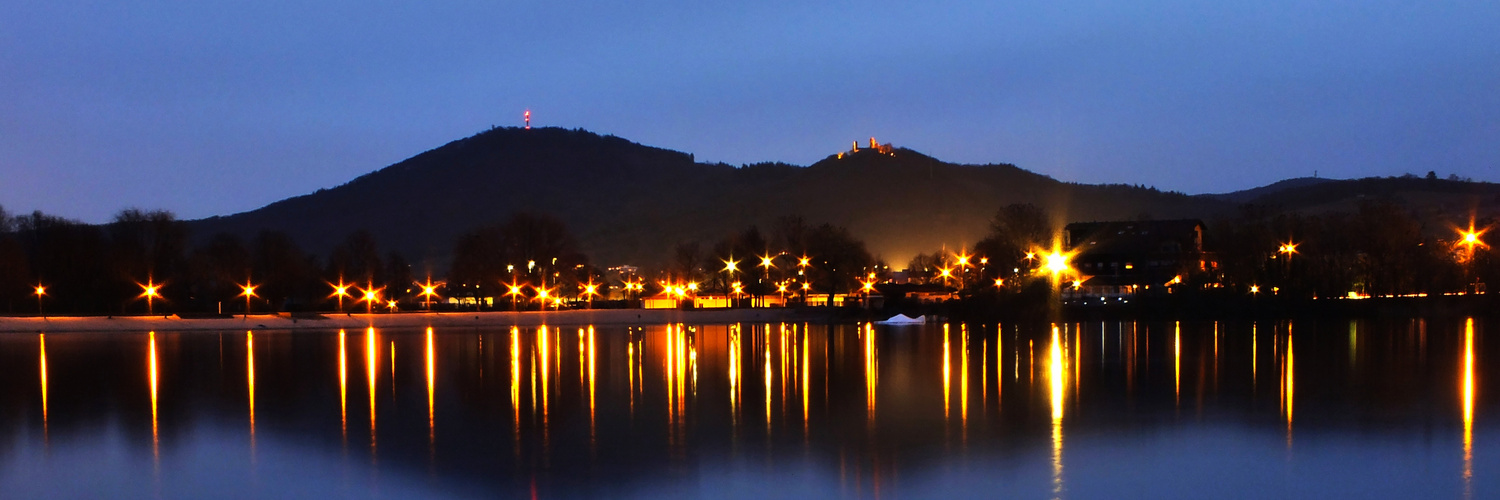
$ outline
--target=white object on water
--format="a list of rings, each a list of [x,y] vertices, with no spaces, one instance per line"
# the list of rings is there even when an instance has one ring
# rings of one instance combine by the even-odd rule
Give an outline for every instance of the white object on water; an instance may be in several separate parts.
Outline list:
[[[875,324],[890,325],[899,325],[922,324],[926,322],[924,315],[920,315],[914,318],[905,316],[904,314],[898,314],[890,318],[882,321],[876,321]]]

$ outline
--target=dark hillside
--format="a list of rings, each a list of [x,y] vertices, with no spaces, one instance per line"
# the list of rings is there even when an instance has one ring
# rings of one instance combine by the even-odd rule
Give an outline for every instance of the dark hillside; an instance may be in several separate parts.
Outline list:
[[[944,245],[971,244],[983,237],[992,213],[1007,203],[1029,202],[1052,209],[1062,220],[1204,217],[1233,208],[1226,202],[1129,186],[1099,186],[1064,183],[1009,165],[961,165],[945,163],[909,149],[868,150],[831,156],[808,167],[766,162],[737,168],[722,164],[694,163],[693,156],[579,130],[506,128],[490,130],[443,146],[330,189],[277,202],[254,211],[192,222],[194,232],[200,239],[221,231],[249,237],[262,229],[284,230],[313,253],[324,254],[353,230],[371,230],[383,249],[400,251],[414,262],[427,262],[442,273],[456,237],[468,229],[499,221],[518,211],[549,212],[567,223],[596,265],[657,264],[667,260],[678,241],[714,241],[754,223],[768,229],[780,215],[801,215],[809,221],[839,223],[866,241],[871,251],[899,264],[912,255]]]

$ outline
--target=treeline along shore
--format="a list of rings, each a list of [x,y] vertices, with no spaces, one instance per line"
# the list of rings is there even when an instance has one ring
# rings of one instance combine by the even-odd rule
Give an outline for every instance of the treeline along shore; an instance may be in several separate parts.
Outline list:
[[[382,245],[369,230],[354,228],[326,254],[307,252],[287,233],[264,229],[248,239],[229,233],[192,237],[189,225],[168,211],[123,210],[110,223],[92,225],[38,212],[13,216],[0,209],[0,316],[180,316],[317,313],[562,311],[570,309],[831,308],[837,317],[876,317],[902,311],[928,311],[953,317],[1058,317],[1062,314],[1295,314],[1318,309],[1358,309],[1370,304],[1448,304],[1451,296],[1492,296],[1487,286],[1500,280],[1500,262],[1488,241],[1495,217],[1417,211],[1393,199],[1369,199],[1346,210],[1307,213],[1251,204],[1211,220],[1154,220],[1146,213],[1119,221],[1071,222],[1066,214],[1027,203],[1006,204],[993,211],[982,238],[971,244],[941,245],[901,263],[888,262],[845,226],[784,215],[770,224],[720,228],[721,239],[661,242],[659,259],[638,265],[592,262],[564,221],[545,213],[517,212],[469,229],[450,241],[443,258],[414,262]]]

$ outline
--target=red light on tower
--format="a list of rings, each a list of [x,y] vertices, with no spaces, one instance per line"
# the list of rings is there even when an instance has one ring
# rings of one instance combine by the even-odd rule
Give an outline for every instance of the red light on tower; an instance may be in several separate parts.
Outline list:
[[[523,114],[523,118],[525,123],[525,129],[528,130],[530,129],[530,123],[529,125],[530,119],[531,114],[528,108]]]

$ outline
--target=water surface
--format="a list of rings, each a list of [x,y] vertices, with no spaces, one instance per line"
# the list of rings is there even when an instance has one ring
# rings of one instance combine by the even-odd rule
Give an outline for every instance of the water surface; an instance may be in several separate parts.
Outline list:
[[[933,324],[917,327],[788,324],[670,325],[623,327],[108,334],[54,332],[0,337],[0,491],[17,498],[386,497],[936,497],[1484,497],[1495,494],[1491,471],[1500,470],[1493,391],[1486,391],[1496,347],[1484,342],[1484,320],[1454,319],[1379,321],[1003,324]]]

